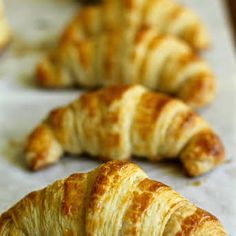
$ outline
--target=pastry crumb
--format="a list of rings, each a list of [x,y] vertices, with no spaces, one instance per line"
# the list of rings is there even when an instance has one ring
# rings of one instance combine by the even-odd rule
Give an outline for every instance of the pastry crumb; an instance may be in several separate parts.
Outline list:
[[[202,185],[202,181],[199,180],[197,181],[192,182],[192,185],[197,187]]]
[[[198,180],[190,183],[192,186],[198,187],[202,185],[204,183],[202,181]]]

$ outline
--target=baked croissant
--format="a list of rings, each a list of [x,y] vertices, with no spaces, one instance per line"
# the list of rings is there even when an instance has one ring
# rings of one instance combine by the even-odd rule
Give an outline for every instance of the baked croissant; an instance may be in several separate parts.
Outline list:
[[[6,21],[4,14],[4,9],[2,0],[0,0],[0,50],[2,50],[6,45],[9,41],[10,37],[10,32],[9,27]]]
[[[61,235],[102,236],[116,236],[120,235],[129,236],[134,235],[147,236],[161,235],[166,236],[225,236],[227,235],[217,218],[204,210],[200,209],[166,185],[150,179],[137,165],[124,161],[111,161],[86,174],[76,173],[65,179],[60,180],[43,189],[29,194],[0,217],[0,236],[21,235],[41,235],[48,236],[52,235],[57,236]]]
[[[53,110],[49,115],[32,133],[28,138],[25,150],[25,154],[28,165],[31,169],[36,170],[47,166],[58,161],[64,152],[75,154],[87,153],[93,156],[97,156],[104,160],[127,160],[132,155],[139,157],[145,157],[150,160],[157,161],[165,159],[174,159],[179,158],[187,172],[191,176],[197,176],[205,173],[211,170],[220,164],[224,159],[224,149],[222,144],[218,137],[205,121],[201,118],[182,102],[159,93],[148,92],[144,87],[137,85],[111,87],[96,91],[83,94],[80,98],[76,100],[67,106]]]
[[[102,34],[95,37],[62,43],[57,49],[41,61],[37,69],[37,73],[38,83],[42,86],[52,88],[59,88],[77,86],[87,87],[91,88],[119,84],[125,84],[136,83],[141,84],[151,89],[174,95],[181,99],[194,108],[199,108],[211,102],[215,95],[216,79],[208,65],[200,58],[196,55],[188,45],[176,38],[171,36],[157,36],[155,29],[143,28],[133,34],[126,30],[112,31],[107,31]]]
[[[167,34],[176,36],[184,40],[193,48],[197,50],[202,50],[207,48],[210,43],[210,38],[208,33],[202,22],[199,19],[191,10],[179,4],[172,0],[150,0],[152,1],[144,0],[103,0],[100,5],[81,8],[78,14],[71,22],[64,35],[65,38],[69,39],[82,36],[94,35],[105,30],[113,30],[119,28],[129,28],[129,30],[135,30],[140,27],[145,26],[150,26],[154,27],[158,34]]]

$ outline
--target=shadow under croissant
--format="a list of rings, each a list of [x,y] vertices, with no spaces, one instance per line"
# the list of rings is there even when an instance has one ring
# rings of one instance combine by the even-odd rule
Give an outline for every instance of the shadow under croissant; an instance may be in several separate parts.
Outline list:
[[[145,163],[151,165],[157,171],[161,171],[165,175],[176,177],[187,177],[185,176],[192,177],[188,173],[183,167],[179,159],[167,159],[159,161],[152,160],[148,160],[144,157],[133,156],[132,159],[129,159],[130,162],[138,163],[145,167]],[[25,171],[29,171],[27,164],[24,157],[24,139],[20,140],[9,139],[2,151],[3,156],[12,164],[17,167],[22,169]],[[111,161],[104,157],[96,157],[91,155],[87,153],[83,153],[79,155],[69,153],[65,153],[62,157],[61,162],[54,163],[46,167],[46,169],[50,168],[52,166],[61,165],[59,164],[66,166],[71,164],[70,159],[74,165],[75,160],[79,164],[81,160],[83,163],[89,161],[95,162],[99,165],[106,162]],[[36,172],[45,169],[45,167],[36,170]],[[208,175],[211,171],[203,175],[204,176]],[[77,172],[77,169],[73,170]]]
[[[28,171],[27,164],[26,166],[25,158],[23,158],[24,141],[23,137],[22,140],[9,139],[8,141],[2,150],[3,157],[4,156],[7,160],[7,161],[18,168],[25,170],[23,171]],[[164,171],[165,174],[176,177],[177,176],[184,177],[185,175],[183,171],[180,171],[182,167],[182,166],[179,160],[168,160],[156,162],[157,161],[149,161],[144,158],[138,157],[134,157],[134,158],[129,160],[132,162],[141,162],[145,164],[151,163],[155,169],[155,171],[158,170]],[[68,154],[70,153],[65,153],[62,158],[60,163],[55,163],[50,166],[57,165],[61,163],[62,165],[66,165],[71,163],[70,160],[76,160],[79,164],[80,160],[84,162],[85,162],[89,160],[93,162],[95,162],[99,165],[110,160],[106,159],[108,158],[100,157],[100,158],[89,155],[91,154],[84,153],[78,156],[79,155]],[[174,163],[175,165],[172,164]]]
[[[6,160],[15,166],[22,169],[27,170],[26,163],[23,157],[23,153],[24,139],[18,140],[13,139],[9,139],[3,147],[1,151],[1,153]]]
[[[156,161],[154,160],[148,160],[144,157],[131,156],[133,157],[128,160],[128,161],[136,163],[140,163],[152,165],[155,169],[155,171],[161,171],[166,175],[176,177],[191,177],[183,167],[180,160],[178,159],[168,159]],[[76,159],[79,164],[80,160],[97,162],[99,164],[98,165],[106,162],[111,161],[111,160],[105,157],[103,157],[93,156],[87,153],[83,153],[79,155],[75,154],[68,153],[64,153],[64,154],[60,160],[60,162],[54,163],[52,163],[45,167],[45,166],[41,168],[34,170],[30,170],[34,172],[41,171],[44,169],[47,169],[53,166],[60,164],[65,165],[69,164],[68,159],[75,161]],[[26,169],[25,165],[23,169]],[[209,172],[205,174],[203,175],[205,175],[209,173]]]

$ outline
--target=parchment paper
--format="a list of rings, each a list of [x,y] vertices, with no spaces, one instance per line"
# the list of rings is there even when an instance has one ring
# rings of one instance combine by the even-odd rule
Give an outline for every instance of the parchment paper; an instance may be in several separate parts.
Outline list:
[[[13,30],[13,39],[11,45],[0,59],[0,212],[4,211],[30,191],[43,187],[57,179],[78,171],[85,172],[98,166],[100,162],[80,157],[66,157],[59,163],[48,169],[35,173],[27,172],[22,156],[22,147],[24,139],[30,131],[47,113],[50,109],[68,102],[79,95],[81,91],[43,91],[36,88],[33,83],[33,74],[35,65],[41,56],[50,48],[67,21],[71,18],[77,7],[73,1],[51,0],[20,0],[6,0],[6,12]],[[204,56],[210,63],[218,77],[218,94],[213,104],[200,113],[210,122],[222,138],[227,150],[227,160],[225,164],[211,173],[200,178],[194,179],[189,179],[184,176],[179,167],[174,164],[153,164],[143,161],[134,161],[141,165],[150,177],[166,183],[201,207],[208,210],[219,217],[230,235],[236,235],[236,164],[235,160],[236,148],[236,96],[236,61],[225,10],[223,4],[220,0],[184,0],[185,3],[195,9],[207,25],[213,38],[213,46]]]

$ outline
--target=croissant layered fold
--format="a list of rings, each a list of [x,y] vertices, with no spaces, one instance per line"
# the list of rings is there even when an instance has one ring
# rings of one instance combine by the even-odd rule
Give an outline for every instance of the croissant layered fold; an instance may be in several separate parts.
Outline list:
[[[189,176],[197,176],[205,173],[213,169],[221,163],[224,159],[224,148],[219,138],[204,120],[191,110],[190,108],[180,101],[159,93],[150,92],[143,87],[138,85],[127,85],[125,86],[115,86],[102,89],[97,91],[85,93],[79,98],[67,106],[62,107],[54,110],[48,116],[32,133],[28,138],[25,150],[26,159],[28,164],[31,169],[36,170],[47,166],[58,161],[65,152],[73,154],[87,153],[105,160],[127,160],[130,156],[145,157],[150,160],[157,161],[165,159],[180,159]]]
[[[207,48],[210,43],[210,37],[205,27],[199,18],[188,8],[184,7],[172,0],[153,0],[149,1],[145,0],[105,0],[100,4],[95,6],[85,7],[81,8],[78,14],[71,22],[64,35],[66,39],[95,35],[103,31],[110,30],[115,30],[118,28],[127,28],[131,31],[143,26],[147,26],[155,28],[156,32],[160,34],[172,35],[178,37],[183,40],[196,50],[202,50]]]
[[[186,44],[182,41],[172,36],[159,36],[154,29],[147,28],[143,28],[134,33],[130,32],[130,30],[106,31],[96,36],[83,39],[70,40],[66,43],[62,43],[52,52],[39,63],[37,70],[37,76],[38,82],[41,86],[49,88],[58,88],[78,86],[90,88],[112,85],[127,84],[135,83],[143,85],[153,90],[159,91],[176,96],[184,101],[194,108],[198,108],[206,105],[211,102],[215,95],[216,85],[216,80],[214,74],[206,63]]]
[[[10,39],[10,29],[7,22],[5,18],[4,12],[4,8],[2,0],[0,0],[0,50],[1,50],[6,46]]]
[[[156,235],[169,236],[226,236],[224,229],[216,217],[205,211],[199,208],[193,204],[166,185],[150,179],[137,165],[124,161],[113,161],[105,163],[93,171],[85,174],[78,173],[74,174],[67,178],[57,181],[46,188],[29,194],[0,217],[0,236],[21,235],[41,235],[48,236],[73,235],[88,236],[92,235],[111,236],[136,236]]]

